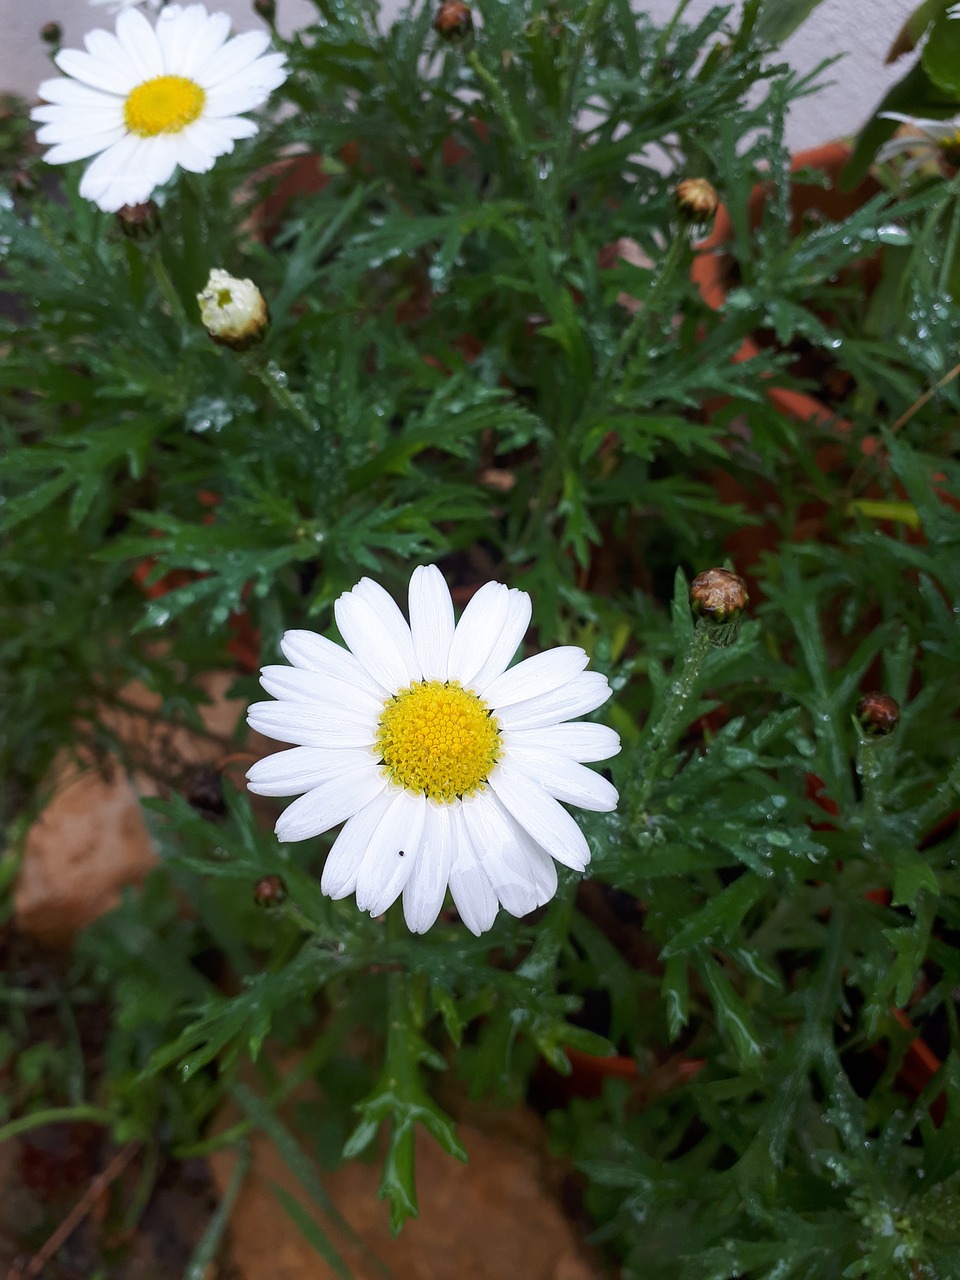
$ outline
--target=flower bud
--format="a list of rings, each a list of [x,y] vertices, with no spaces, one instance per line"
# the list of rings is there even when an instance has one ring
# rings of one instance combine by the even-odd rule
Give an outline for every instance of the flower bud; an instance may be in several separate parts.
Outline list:
[[[275,22],[276,14],[276,5],[275,0],[253,0],[253,9],[266,22],[271,25]]]
[[[715,189],[709,181],[703,178],[683,179],[675,188],[675,197],[680,211],[697,222],[709,221],[716,213],[719,203],[719,198]]]
[[[711,643],[717,647],[725,647],[733,643],[738,636],[743,615],[749,600],[744,580],[734,573],[723,568],[714,568],[699,574],[692,582],[689,591],[689,601],[691,610],[707,633]]]
[[[280,905],[286,898],[286,886],[280,875],[272,874],[259,879],[254,888],[254,902],[261,907],[268,908]]]
[[[460,42],[473,32],[473,19],[470,7],[461,0],[444,0],[437,10],[432,24],[435,32],[443,39],[452,43]]]
[[[222,269],[213,268],[203,291],[197,295],[203,324],[214,341],[237,350],[243,350],[261,339],[269,322],[268,310],[262,294],[251,280],[234,278]]]
[[[869,692],[860,698],[856,707],[856,718],[865,735],[871,737],[883,737],[892,733],[897,728],[900,717],[900,708],[895,699],[881,692]]]
[[[62,36],[63,34],[61,25],[55,21],[48,21],[40,29],[40,36],[43,41],[54,48],[59,48],[62,43]]]
[[[122,206],[115,215],[119,226],[124,235],[133,240],[146,240],[151,238],[160,230],[160,215],[158,206],[152,199],[140,204]]]

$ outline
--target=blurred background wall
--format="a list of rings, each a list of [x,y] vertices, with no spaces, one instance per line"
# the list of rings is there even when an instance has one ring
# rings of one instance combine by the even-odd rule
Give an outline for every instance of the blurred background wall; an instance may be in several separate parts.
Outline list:
[[[903,62],[891,68],[884,65],[885,53],[917,0],[826,0],[784,47],[783,54],[799,71],[811,70],[825,56],[842,51],[845,57],[827,73],[828,85],[813,97],[795,103],[788,128],[787,142],[794,149],[856,132],[887,86],[904,72]],[[38,82],[54,73],[37,31],[46,22],[54,19],[62,25],[66,46],[80,45],[84,31],[93,26],[112,26],[113,20],[103,7],[92,7],[87,0],[0,0],[0,90],[12,91],[33,99]],[[315,10],[309,0],[277,0],[279,24],[285,34],[308,22]],[[261,24],[247,0],[206,0],[208,9],[223,9],[231,13],[237,30]],[[635,0],[636,5],[661,21],[674,11],[676,0]],[[391,23],[402,7],[401,0],[382,0],[383,23]],[[686,14],[691,21],[705,13],[716,0],[693,0]]]

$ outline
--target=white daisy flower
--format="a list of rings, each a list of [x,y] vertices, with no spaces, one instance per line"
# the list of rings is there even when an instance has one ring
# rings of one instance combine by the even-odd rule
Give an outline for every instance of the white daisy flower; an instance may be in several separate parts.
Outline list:
[[[897,112],[883,112],[879,118],[893,120],[909,128],[910,132],[900,132],[880,147],[876,158],[878,163],[883,163],[898,155],[909,152],[914,154],[903,164],[901,172],[903,177],[907,177],[928,162],[945,160],[956,168],[960,163],[960,123],[956,120],[939,120],[912,116]]]
[[[416,568],[409,583],[409,625],[388,592],[366,577],[336,601],[335,618],[348,649],[309,631],[287,631],[280,645],[291,666],[264,667],[260,682],[276,700],[251,706],[247,722],[260,733],[297,746],[260,761],[247,774],[251,792],[269,796],[299,795],[275,824],[281,841],[305,840],[344,822],[325,863],[320,888],[336,900],[355,893],[358,907],[378,916],[402,894],[406,923],[416,934],[430,929],[440,911],[448,885],[462,921],[477,935],[491,927],[500,905],[517,918],[552,899],[558,885],[555,861],[582,872],[591,858],[583,832],[560,802],[610,812],[619,801],[616,788],[582,762],[604,760],[620,751],[619,735],[605,725],[570,721],[599,707],[611,694],[605,675],[584,670],[589,659],[580,647],[557,647],[507,668],[530,622],[529,595],[491,581],[474,595],[456,626],[450,593],[437,566]]]
[[[178,167],[198,174],[210,170],[216,158],[232,150],[235,140],[255,135],[258,127],[240,114],[260,106],[288,75],[283,54],[266,52],[270,36],[258,30],[228,38],[231,20],[225,13],[209,13],[202,4],[165,6],[153,26],[137,8],[127,8],[117,16],[115,35],[97,28],[85,36],[86,51],[62,49],[54,59],[66,76],[43,81],[37,92],[45,102],[30,113],[42,126],[36,135],[40,142],[53,144],[44,158],[54,165],[95,156],[81,179],[80,194],[108,212],[147,201],[156,187],[168,181]]]

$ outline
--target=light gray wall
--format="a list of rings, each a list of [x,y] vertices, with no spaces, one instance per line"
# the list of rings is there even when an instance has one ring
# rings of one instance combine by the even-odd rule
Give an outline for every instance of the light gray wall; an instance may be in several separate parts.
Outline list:
[[[795,103],[788,128],[788,142],[794,149],[856,132],[887,86],[903,73],[905,62],[888,69],[882,62],[887,50],[917,0],[825,0],[785,47],[784,56],[800,71],[810,70],[826,56],[844,51],[844,59],[828,73],[832,83],[813,97]],[[104,9],[90,6],[86,0],[0,0],[0,88],[32,98],[40,80],[54,73],[37,33],[44,22],[57,19],[63,27],[65,45],[80,46],[83,32],[93,26],[113,26]],[[306,23],[316,10],[308,0],[277,0],[281,30],[287,33]],[[238,30],[260,24],[248,0],[206,0],[208,8],[229,11]],[[676,0],[635,0],[636,5],[661,20],[673,12]],[[716,0],[693,0],[686,13],[691,20],[703,15]],[[401,7],[401,0],[382,0],[384,22],[391,21]]]

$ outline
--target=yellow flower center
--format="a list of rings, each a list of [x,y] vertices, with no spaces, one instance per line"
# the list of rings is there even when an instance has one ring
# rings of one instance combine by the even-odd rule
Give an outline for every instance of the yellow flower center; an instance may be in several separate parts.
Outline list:
[[[476,695],[455,682],[426,681],[412,684],[387,700],[380,718],[376,743],[385,770],[394,781],[435,801],[448,803],[481,789],[501,754],[500,734],[497,723],[485,703]]]
[[[143,137],[151,137],[159,134],[180,132],[200,116],[206,97],[204,90],[192,80],[181,76],[165,75],[148,80],[134,88],[127,97],[124,109],[126,125],[130,131]]]

